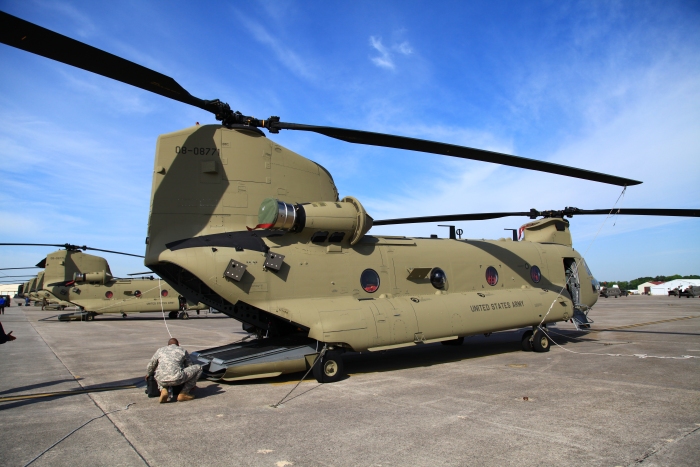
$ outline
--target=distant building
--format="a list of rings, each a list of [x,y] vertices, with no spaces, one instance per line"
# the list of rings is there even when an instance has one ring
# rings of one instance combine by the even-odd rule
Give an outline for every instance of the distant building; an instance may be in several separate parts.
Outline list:
[[[647,295],[651,294],[651,287],[658,286],[665,283],[662,281],[650,281],[639,285],[637,289],[639,294],[647,294]]]
[[[18,288],[20,284],[16,283],[17,284],[0,284],[0,295],[8,295],[11,297],[13,297],[17,294]]]
[[[700,279],[678,279],[656,285],[651,286],[651,295],[668,295],[668,292],[677,288],[680,287],[684,289],[689,286],[700,286]]]

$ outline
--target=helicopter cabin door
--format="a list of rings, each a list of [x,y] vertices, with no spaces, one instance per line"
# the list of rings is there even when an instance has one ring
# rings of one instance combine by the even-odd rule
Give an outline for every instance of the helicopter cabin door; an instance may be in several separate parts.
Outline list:
[[[575,258],[564,258],[564,265],[566,277],[566,288],[572,300],[574,307],[577,307],[580,303],[580,283],[578,271],[578,265]]]

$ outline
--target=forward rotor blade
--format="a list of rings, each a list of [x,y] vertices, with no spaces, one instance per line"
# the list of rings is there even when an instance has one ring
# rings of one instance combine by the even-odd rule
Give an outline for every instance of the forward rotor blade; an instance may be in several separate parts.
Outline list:
[[[51,246],[60,248],[64,248],[71,251],[84,250],[82,251],[88,250],[104,252],[123,255],[136,257],[140,258],[144,258],[144,256],[121,252],[101,249],[84,246],[73,245],[68,243],[64,244],[46,244],[24,243],[0,243],[0,246]],[[42,265],[37,267],[43,267]]]
[[[152,272],[154,271],[149,271],[145,272],[135,273],[126,274],[129,276],[147,275],[155,274]]]
[[[486,220],[506,217],[523,216],[529,216],[531,212],[504,212],[500,213],[478,213],[468,214],[446,215],[419,217],[393,219],[379,220],[373,221],[373,226],[406,224],[436,222],[450,222],[463,221]]]
[[[615,209],[579,210],[572,214],[595,215],[607,214],[616,215],[618,214],[623,215],[660,216],[681,217],[700,217],[700,209],[656,209],[634,208],[621,208],[619,209]]]
[[[634,180],[572,167],[490,151],[414,138],[349,129],[278,122],[270,125],[275,129],[288,129],[314,132],[333,138],[352,143],[401,149],[449,156],[492,163],[561,175],[620,186],[629,186],[641,184],[643,182]]]
[[[117,56],[3,12],[0,12],[0,42],[51,59],[88,71],[185,103],[207,110],[205,101],[193,96],[172,78]]]
[[[418,223],[439,222],[448,222],[482,220],[486,220],[507,217],[517,217],[526,216],[534,219],[539,216],[548,217],[571,217],[575,215],[631,215],[654,216],[689,217],[700,217],[700,209],[656,209],[634,208],[583,210],[576,208],[566,208],[562,210],[538,211],[533,209],[526,212],[477,213],[473,214],[463,214],[419,217],[379,220],[373,222],[374,226]]]

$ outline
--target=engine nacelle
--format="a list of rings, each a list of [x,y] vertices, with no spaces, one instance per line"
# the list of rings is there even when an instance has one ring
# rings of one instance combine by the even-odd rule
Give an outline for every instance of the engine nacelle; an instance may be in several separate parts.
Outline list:
[[[99,272],[81,273],[74,273],[73,280],[76,282],[88,282],[92,283],[97,282],[104,284],[108,282],[112,279],[112,275],[104,271]]]
[[[293,205],[273,198],[267,198],[260,204],[257,228],[295,232],[300,232],[304,230],[328,231],[333,239],[333,234],[344,234],[342,238],[349,238],[351,246],[355,244],[372,228],[373,220],[367,213],[359,201],[352,197],[345,197],[339,202],[327,201]]]

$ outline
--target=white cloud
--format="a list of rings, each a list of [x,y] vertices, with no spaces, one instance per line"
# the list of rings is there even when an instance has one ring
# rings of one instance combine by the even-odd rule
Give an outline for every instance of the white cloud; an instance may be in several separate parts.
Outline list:
[[[93,21],[88,16],[84,14],[72,5],[64,2],[37,2],[43,10],[53,10],[66,17],[71,19],[76,26],[75,34],[83,38],[89,37],[93,35],[97,29]]]
[[[395,46],[394,45],[394,50],[404,55],[408,55],[412,54],[413,50],[408,42],[402,42],[402,43]]]
[[[700,117],[700,84],[694,67],[664,63],[635,73],[632,81],[623,72],[607,78],[582,95],[569,94],[570,105],[581,111],[583,130],[571,135],[547,154],[529,154],[528,148],[517,147],[516,143],[486,132],[464,128],[431,127],[425,124],[404,123],[405,129],[392,129],[430,139],[524,156],[640,180],[644,184],[628,188],[618,207],[629,208],[697,208],[700,197],[700,179],[695,168],[700,157],[700,133],[696,130]],[[434,162],[433,170],[425,170],[419,181],[390,194],[363,200],[372,215],[377,219],[478,212],[525,211],[532,207],[541,210],[574,206],[584,209],[603,209],[613,207],[623,188],[567,177],[456,159]],[[631,234],[683,225],[691,221],[682,218],[615,216],[607,220],[602,216],[577,216],[572,221],[575,246],[583,252],[595,238],[593,249],[599,248],[605,238],[617,237],[630,239],[630,245],[644,243],[644,235]],[[525,222],[526,218],[507,220],[458,223],[471,238],[492,238],[506,234],[501,231],[504,225],[515,227]],[[424,236],[442,231],[433,224],[377,227],[372,232]],[[606,269],[612,272],[615,264]],[[625,272],[634,277],[635,272]]]
[[[147,102],[153,95],[137,88],[99,76],[87,73],[81,70],[67,68],[61,64],[54,64],[55,68],[69,86],[80,95],[90,96],[99,101],[109,104],[108,109],[130,114],[134,113],[141,114],[151,113],[155,108]]]
[[[292,49],[284,45],[282,41],[270,33],[267,29],[257,22],[239,13],[237,15],[242,23],[250,32],[257,41],[271,48],[279,61],[291,71],[302,78],[308,79],[312,79],[316,76],[312,71],[308,63],[303,59]]]
[[[371,61],[378,67],[387,69],[394,70],[396,66],[394,60],[392,51],[402,55],[407,56],[413,53],[413,51],[410,45],[407,41],[402,42],[399,44],[395,44],[388,48],[382,43],[382,39],[371,35],[369,40],[371,47],[379,53],[379,56],[371,57]]]
[[[392,69],[392,70],[396,67],[391,59],[390,53],[382,43],[380,38],[376,38],[373,36],[370,37],[370,45],[381,54],[377,57],[372,57],[371,59],[374,64],[381,68]]]

